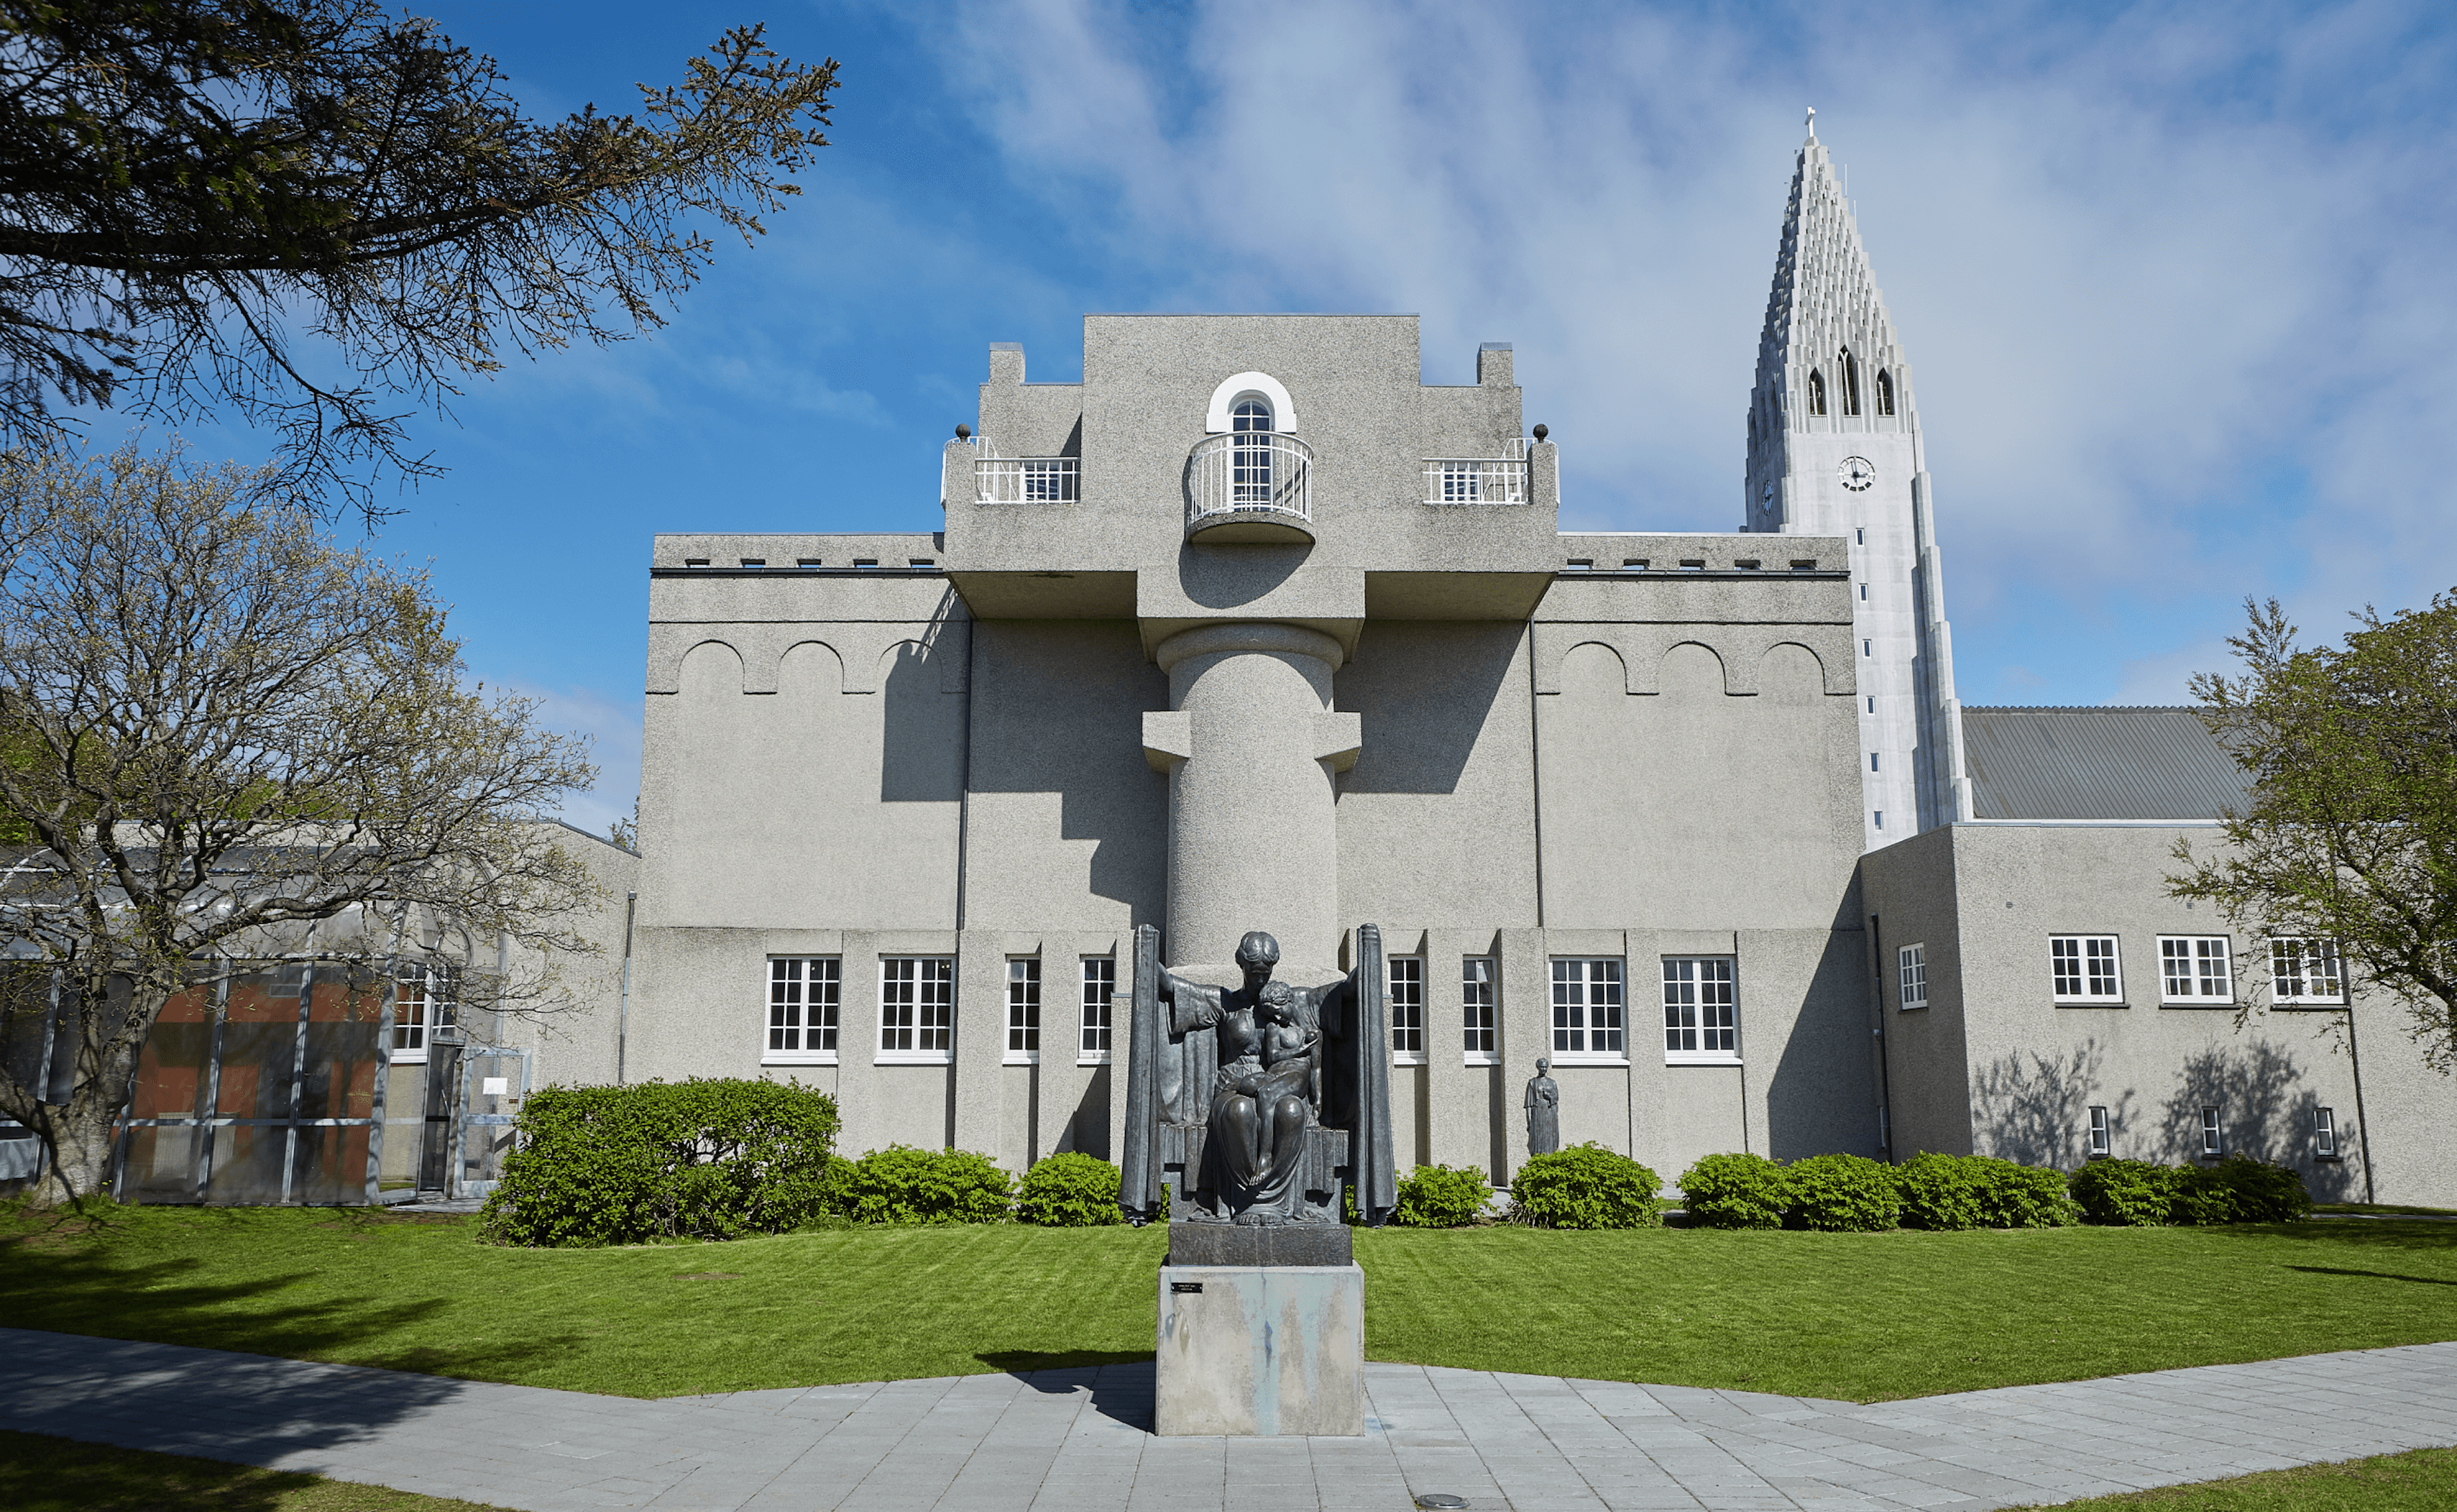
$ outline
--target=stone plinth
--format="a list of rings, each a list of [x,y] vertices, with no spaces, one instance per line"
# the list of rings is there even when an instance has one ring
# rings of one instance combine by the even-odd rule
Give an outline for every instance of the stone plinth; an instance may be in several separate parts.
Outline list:
[[[1358,1266],[1197,1266],[1170,1264],[1160,1268],[1155,1432],[1164,1436],[1359,1436],[1363,1433],[1362,1274]]]
[[[1167,1265],[1182,1267],[1348,1267],[1353,1263],[1352,1230],[1346,1224],[1281,1224],[1259,1227],[1178,1221],[1170,1223]]]

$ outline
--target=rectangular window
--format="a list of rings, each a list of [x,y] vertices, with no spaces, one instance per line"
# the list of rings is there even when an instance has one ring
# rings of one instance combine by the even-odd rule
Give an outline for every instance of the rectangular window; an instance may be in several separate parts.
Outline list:
[[[1010,958],[1007,963],[1007,1040],[1005,1060],[1009,1064],[1033,1064],[1039,1060],[1041,1015],[1041,962],[1036,958]]]
[[[1424,960],[1416,957],[1390,957],[1387,962],[1391,1020],[1391,1047],[1394,1060],[1407,1064],[1422,1064],[1425,1057],[1425,999]]]
[[[1625,1059],[1626,1050],[1623,1035],[1623,986],[1621,962],[1618,958],[1566,959],[1552,960],[1553,1051],[1555,1058]]]
[[[397,1064],[420,1064],[427,1060],[429,1041],[435,1031],[451,1026],[457,1018],[457,968],[446,964],[403,963],[397,969],[391,1059]]]
[[[1873,773],[1879,771],[1879,754],[1871,752],[1869,756],[1869,770]]]
[[[1465,957],[1463,962],[1461,978],[1464,1031],[1464,1058],[1468,1065],[1497,1063],[1497,975],[1494,957]]]
[[[2342,1005],[2347,1000],[2336,942],[2326,940],[2302,939],[2274,939],[2269,942],[2272,970],[2273,1000],[2280,1005]]]
[[[880,961],[880,1054],[883,1059],[943,1063],[951,1058],[954,988],[954,959],[946,957],[885,957]]]
[[[1708,1061],[1727,1063],[1738,1060],[1736,974],[1733,958],[1664,958],[1662,963],[1666,1061]]]
[[[2219,1108],[2212,1106],[2203,1106],[2199,1109],[2200,1136],[2200,1154],[2205,1157],[2216,1157],[2222,1154],[2222,1141]]]
[[[2232,978],[2228,938],[2218,937],[2160,937],[2162,1001],[2167,1003],[2225,1004],[2232,1000]]]
[[[2122,998],[2117,942],[2115,936],[2052,936],[2051,943],[2054,999],[2060,1003],[2120,1003]]]
[[[2107,1108],[2103,1106],[2091,1106],[2088,1111],[2088,1151],[2091,1156],[2109,1156],[2112,1152],[2112,1134]]]
[[[2314,1110],[2314,1154],[2320,1159],[2336,1159],[2340,1157],[2340,1151],[2333,1108],[2322,1106]]]
[[[1898,947],[1899,1006],[1901,1010],[1925,1009],[1928,1005],[1924,942]]]
[[[836,1061],[840,998],[840,961],[836,958],[771,958],[770,963],[768,1039],[763,1059],[772,1062],[833,1062]]]
[[[1079,1061],[1106,1061],[1110,1055],[1112,999],[1116,990],[1116,963],[1113,957],[1100,957],[1082,960],[1082,1004]]]

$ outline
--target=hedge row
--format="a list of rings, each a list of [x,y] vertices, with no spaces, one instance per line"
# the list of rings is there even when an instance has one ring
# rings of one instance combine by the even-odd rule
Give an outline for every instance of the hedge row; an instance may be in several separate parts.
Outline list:
[[[2308,1216],[2312,1204],[2300,1175],[2292,1170],[2236,1155],[2213,1167],[2169,1167],[2131,1161],[2098,1159],[2069,1174],[1990,1157],[1924,1153],[1898,1167],[1847,1154],[1820,1155],[1783,1165],[1755,1154],[1704,1156],[1680,1181],[1691,1221],[1701,1227],[1866,1232],[1902,1227],[1933,1230],[2054,1227],[2080,1222],[2138,1225],[2285,1221]]]

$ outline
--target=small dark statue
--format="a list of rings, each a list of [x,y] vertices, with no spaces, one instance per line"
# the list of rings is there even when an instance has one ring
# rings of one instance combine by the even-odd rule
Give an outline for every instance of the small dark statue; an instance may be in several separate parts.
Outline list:
[[[1138,1223],[1161,1216],[1159,1187],[1172,1188],[1169,1218],[1182,1222],[1257,1226],[1341,1223],[1340,1189],[1353,1185],[1359,1214],[1377,1225],[1396,1202],[1389,1108],[1386,986],[1378,931],[1368,925],[1358,931],[1358,966],[1340,981],[1308,988],[1273,979],[1281,950],[1270,934],[1249,932],[1236,952],[1244,984],[1229,988],[1192,982],[1158,965],[1157,930],[1139,928],[1121,1207]]]
[[[1526,1085],[1523,1103],[1526,1110],[1528,1152],[1531,1156],[1557,1152],[1560,1147],[1559,1113],[1559,1087],[1549,1075],[1549,1058],[1539,1057],[1537,1062],[1537,1073]]]

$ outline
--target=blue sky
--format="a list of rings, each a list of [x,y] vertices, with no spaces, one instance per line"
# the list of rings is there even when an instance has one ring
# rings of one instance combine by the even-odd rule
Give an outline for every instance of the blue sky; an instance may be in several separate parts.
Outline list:
[[[1470,382],[1478,341],[1512,341],[1528,411],[1563,445],[1565,528],[1733,529],[1740,517],[1746,392],[1804,106],[1849,176],[1865,239],[1913,369],[1936,495],[1960,693],[1967,703],[2178,702],[2192,671],[2219,667],[2246,594],[2281,596],[2308,630],[2334,635],[2354,605],[2412,606],[2454,583],[2447,441],[2456,408],[2455,9],[2428,5],[1865,6],[1226,5],[454,3],[413,7],[499,63],[534,113],[624,107],[735,21],[766,20],[781,52],[843,63],[832,145],[755,247],[733,246],[651,338],[514,365],[416,430],[448,474],[404,497],[379,544],[432,567],[480,675],[545,697],[553,721],[595,736],[603,780],[568,816],[597,829],[636,791],[649,536],[663,529],[936,529],[938,445],[970,414],[991,341],[1022,341],[1034,378],[1076,377],[1085,311],[1401,311],[1422,316],[1427,381]],[[248,437],[191,426],[199,450],[247,455]]]

